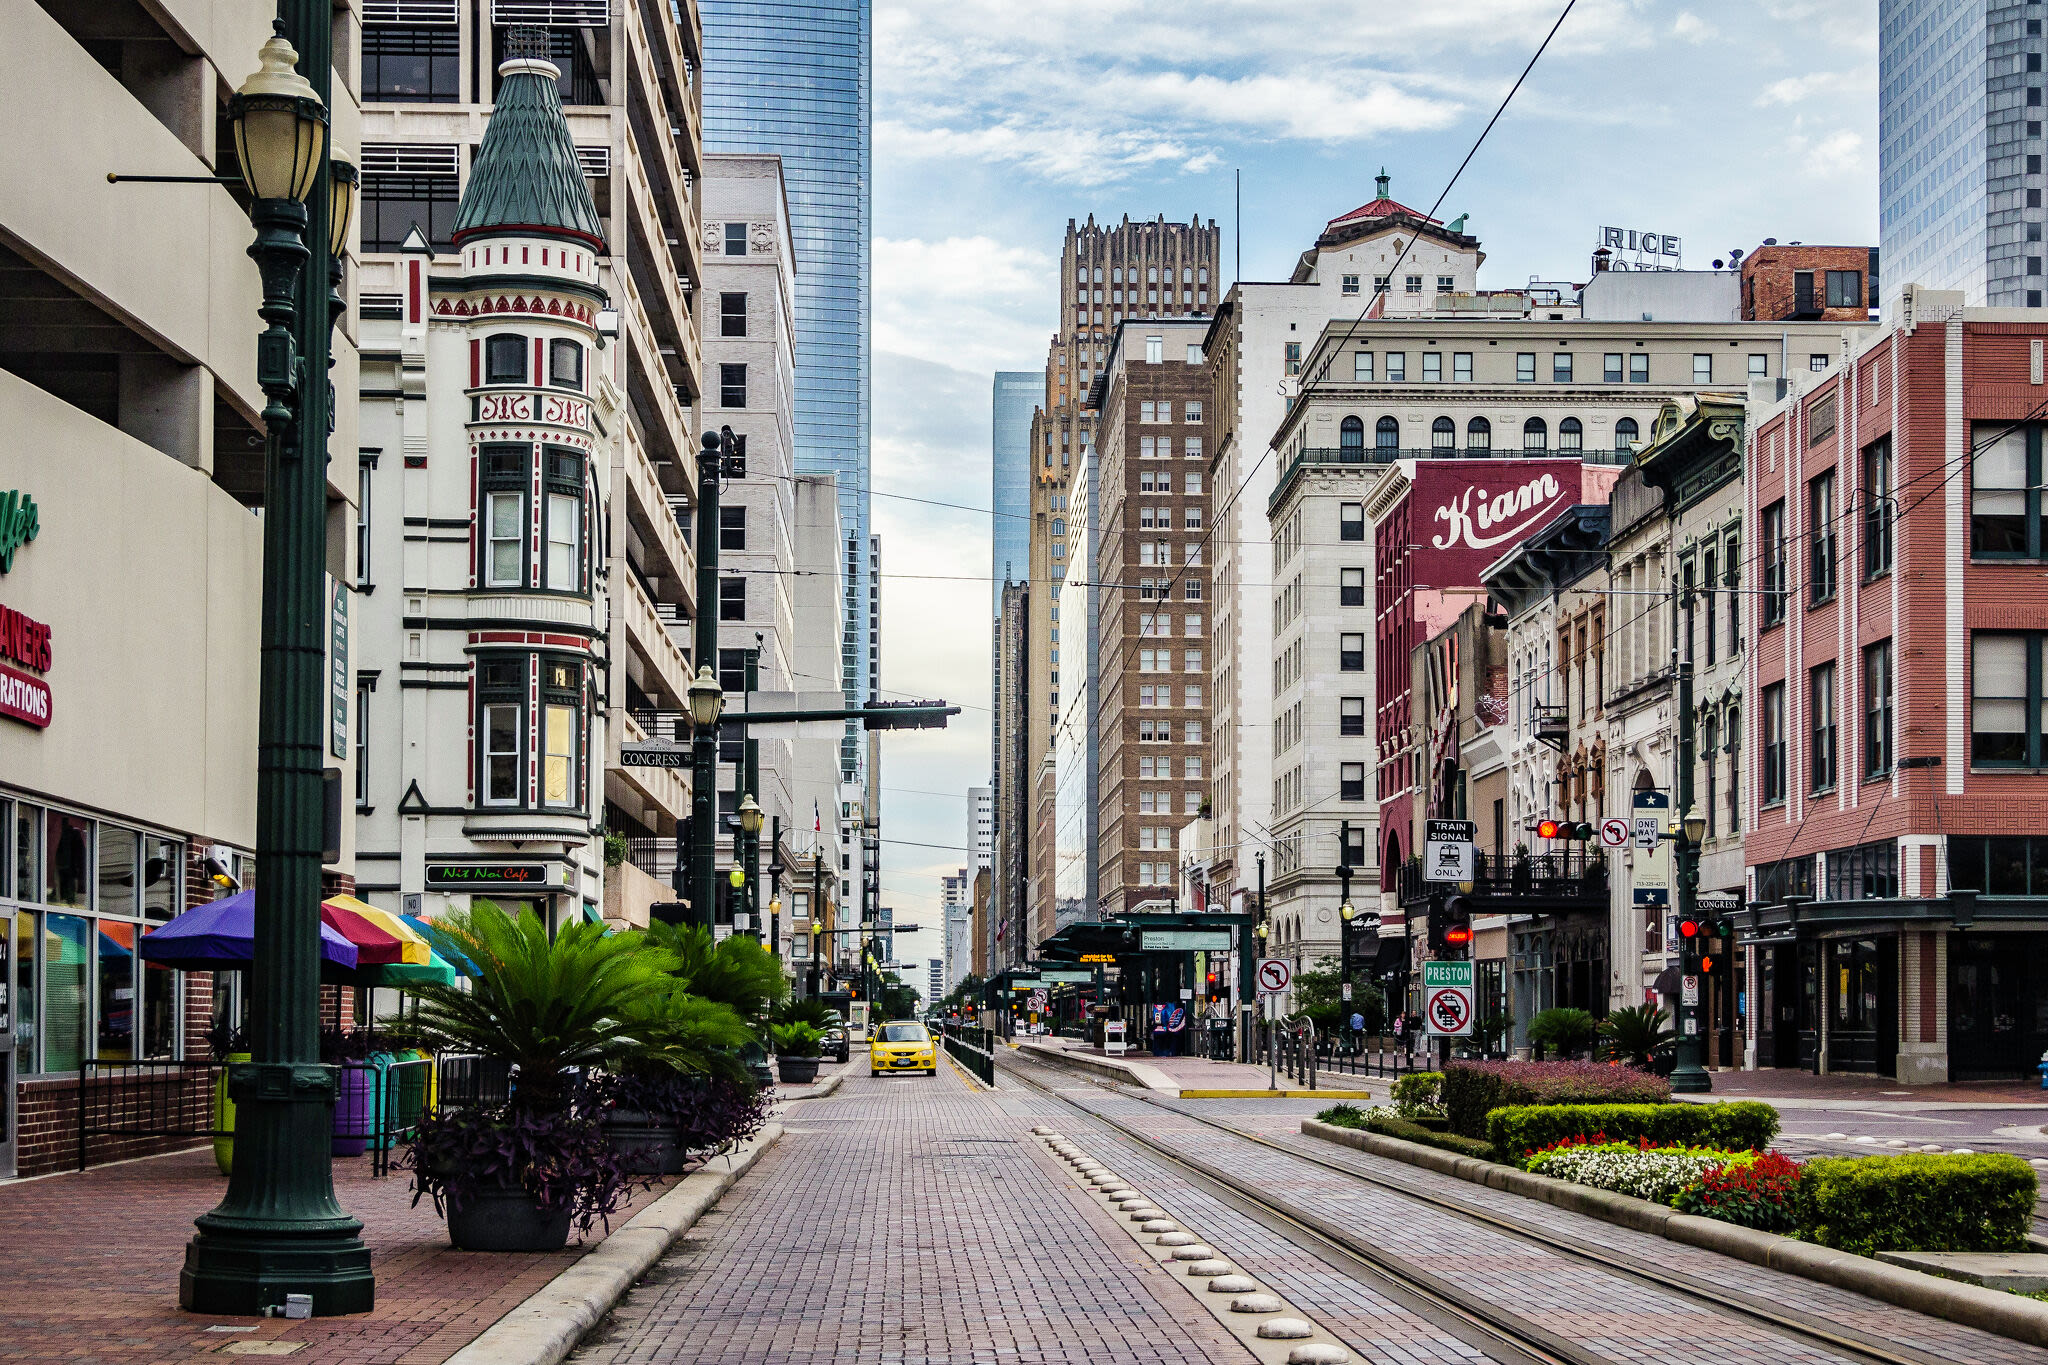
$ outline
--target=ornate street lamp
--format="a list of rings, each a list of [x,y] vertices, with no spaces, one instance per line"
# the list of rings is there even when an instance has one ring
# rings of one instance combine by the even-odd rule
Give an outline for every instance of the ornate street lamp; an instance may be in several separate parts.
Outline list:
[[[721,716],[724,706],[724,694],[710,666],[705,663],[687,689],[687,703],[694,724],[701,728],[715,727]]]
[[[218,1207],[198,1218],[180,1279],[180,1306],[199,1313],[249,1316],[280,1310],[290,1295],[307,1295],[317,1316],[362,1312],[374,1307],[374,1279],[359,1222],[343,1213],[334,1195],[331,1165],[335,1071],[319,1061],[318,1030],[324,758],[323,599],[332,327],[339,316],[327,271],[335,244],[345,235],[354,192],[331,184],[326,95],[332,79],[332,13],[323,0],[280,0],[281,17],[259,53],[259,68],[231,99],[228,112],[256,235],[249,249],[263,280],[256,378],[266,394],[263,576],[256,824],[256,914],[248,982],[251,1061],[230,1066],[226,1090],[237,1106],[236,1153],[227,1189]]]
[[[760,833],[764,822],[764,813],[751,793],[745,793],[742,798],[737,813],[741,831],[748,836],[755,836]]]

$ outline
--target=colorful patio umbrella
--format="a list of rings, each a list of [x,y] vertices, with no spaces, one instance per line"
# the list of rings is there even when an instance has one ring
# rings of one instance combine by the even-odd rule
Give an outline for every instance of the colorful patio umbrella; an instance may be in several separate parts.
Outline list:
[[[326,899],[322,905],[354,913],[398,939],[402,945],[399,963],[425,965],[431,962],[432,950],[427,938],[405,923],[401,917],[349,895],[337,895]]]
[[[436,941],[430,922],[408,915],[400,915],[401,920],[409,927],[427,937],[433,942],[433,950],[438,957],[448,962],[459,974],[473,978],[482,975],[473,961],[444,941]]]
[[[254,889],[191,908],[168,923],[154,928],[143,936],[138,950],[143,959],[183,970],[244,970],[253,957]],[[323,969],[352,969],[358,965],[358,950],[347,938],[323,923],[321,927],[321,950]]]
[[[364,916],[329,899],[321,904],[322,921],[356,947],[358,966],[400,963],[404,957],[404,945],[398,936],[380,927]]]

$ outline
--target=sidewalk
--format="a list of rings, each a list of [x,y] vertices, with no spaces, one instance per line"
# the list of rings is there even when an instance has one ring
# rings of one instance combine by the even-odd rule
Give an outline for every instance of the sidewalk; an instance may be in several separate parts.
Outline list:
[[[1058,1062],[1181,1098],[1327,1097],[1333,1100],[1365,1095],[1383,1098],[1392,1081],[1326,1070],[1319,1077],[1317,1090],[1312,1091],[1281,1073],[1274,1088],[1267,1067],[1189,1057],[1160,1057],[1145,1053],[1113,1057],[1075,1039],[1047,1035],[1018,1040],[1018,1046],[1025,1051],[1052,1054]]]
[[[1948,1083],[1928,1086],[1904,1086],[1886,1077],[1855,1074],[1814,1075],[1806,1071],[1780,1070],[1750,1071],[1719,1070],[1711,1072],[1714,1097],[1769,1100],[1783,1108],[1842,1108],[1875,1103],[1894,1109],[1922,1103],[1934,1108],[2048,1108],[2048,1093],[2036,1082],[2017,1080]]]
[[[377,1278],[377,1306],[370,1314],[297,1321],[209,1317],[184,1313],[177,1306],[178,1275],[194,1218],[216,1205],[225,1187],[208,1148],[0,1186],[0,1278],[13,1287],[0,1308],[0,1361],[189,1362],[201,1353],[291,1354],[298,1365],[439,1365],[586,1253],[605,1233],[601,1223],[587,1242],[550,1254],[480,1254],[454,1251],[430,1200],[412,1207],[410,1180],[402,1172],[372,1181],[367,1157],[337,1160],[334,1169],[339,1203],[362,1222]],[[611,1222],[616,1228],[675,1183],[673,1177],[633,1199]]]

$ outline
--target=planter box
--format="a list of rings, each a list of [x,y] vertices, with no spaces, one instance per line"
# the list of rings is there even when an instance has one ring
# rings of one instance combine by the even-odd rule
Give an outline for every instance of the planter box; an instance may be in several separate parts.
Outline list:
[[[785,1084],[807,1084],[814,1081],[822,1061],[822,1057],[806,1057],[778,1056],[777,1061],[780,1081]]]
[[[501,1252],[545,1252],[559,1250],[566,1244],[572,1216],[567,1207],[555,1213],[542,1209],[535,1198],[521,1186],[475,1190],[458,1206],[450,1204],[447,1221],[451,1243],[461,1250]]]
[[[626,1110],[613,1110],[600,1122],[606,1139],[633,1174],[656,1175],[670,1172],[680,1160],[679,1145],[680,1125],[671,1119],[665,1121],[645,1112]]]

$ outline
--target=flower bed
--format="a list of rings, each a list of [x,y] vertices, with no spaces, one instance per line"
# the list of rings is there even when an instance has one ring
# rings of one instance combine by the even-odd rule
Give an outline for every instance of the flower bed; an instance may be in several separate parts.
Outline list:
[[[1711,1171],[1721,1168],[1735,1159],[1736,1154],[1707,1148],[1654,1147],[1644,1144],[1595,1141],[1554,1147],[1529,1158],[1527,1168],[1530,1172],[1660,1203],[1668,1203]]]
[[[1558,1105],[1498,1108],[1488,1115],[1486,1132],[1504,1159],[1517,1160],[1569,1140],[1586,1140],[1599,1133],[1608,1140],[1632,1143],[1644,1141],[1651,1147],[1703,1147],[1733,1151],[1765,1150],[1778,1131],[1779,1117],[1773,1106],[1752,1100],[1710,1104],[1656,1104]]]

